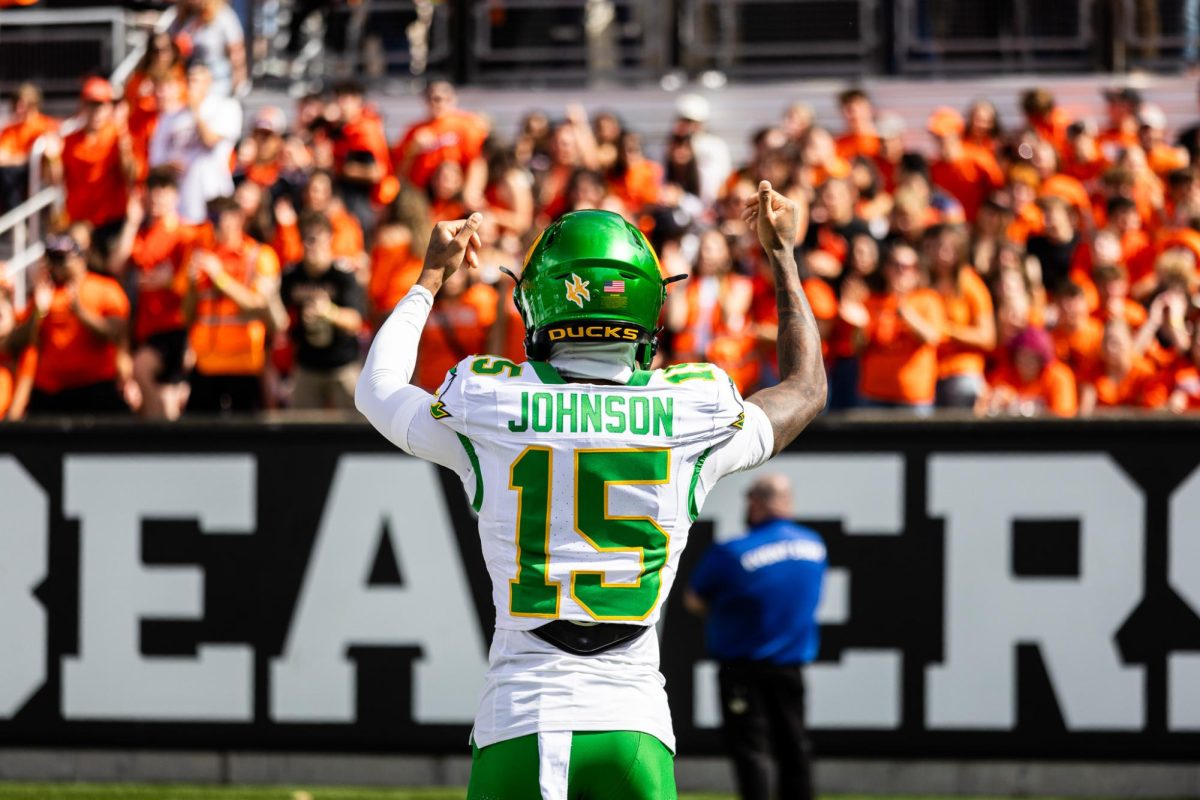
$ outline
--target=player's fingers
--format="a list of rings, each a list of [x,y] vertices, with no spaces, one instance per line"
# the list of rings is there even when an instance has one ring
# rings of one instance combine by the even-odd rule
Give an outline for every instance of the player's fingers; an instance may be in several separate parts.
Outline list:
[[[767,180],[762,180],[758,187],[758,201],[759,213],[765,216],[768,220],[773,222],[775,217],[774,212],[773,192],[771,183]]]
[[[477,249],[482,249],[482,242],[481,238],[477,232],[472,234],[471,239],[471,246]]]
[[[482,214],[478,212],[471,214],[465,221],[452,223],[452,225],[458,226],[454,231],[454,237],[457,243],[465,249],[471,241],[477,237],[477,233],[482,221]]]

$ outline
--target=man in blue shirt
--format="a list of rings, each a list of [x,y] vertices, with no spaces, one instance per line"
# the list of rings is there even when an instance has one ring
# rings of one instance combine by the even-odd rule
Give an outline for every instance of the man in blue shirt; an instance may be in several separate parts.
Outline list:
[[[804,687],[801,665],[814,660],[818,647],[818,630],[815,615],[826,565],[826,548],[818,533],[794,523],[790,484],[783,475],[764,475],[748,490],[746,519],[749,529],[744,536],[712,547],[703,557],[692,577],[684,600],[689,609],[706,617],[706,644],[710,655],[718,661],[724,737],[734,763],[740,795],[743,800],[767,800],[772,758],[777,772],[777,798],[810,800],[813,796],[810,747],[804,724]]]

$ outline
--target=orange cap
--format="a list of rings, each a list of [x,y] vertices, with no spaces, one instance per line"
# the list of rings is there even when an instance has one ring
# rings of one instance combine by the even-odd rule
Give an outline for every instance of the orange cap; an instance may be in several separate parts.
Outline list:
[[[99,77],[91,77],[84,82],[81,93],[81,100],[86,102],[107,103],[113,102],[114,98],[113,90],[111,84],[103,78]]]
[[[961,136],[964,130],[965,124],[962,115],[953,108],[945,107],[938,107],[928,119],[927,128],[930,133],[938,137],[955,136]]]

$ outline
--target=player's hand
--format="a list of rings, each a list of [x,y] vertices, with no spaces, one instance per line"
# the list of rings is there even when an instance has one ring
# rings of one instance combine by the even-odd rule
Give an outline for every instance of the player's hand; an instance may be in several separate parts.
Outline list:
[[[480,264],[478,252],[482,245],[478,230],[483,220],[482,213],[471,214],[467,219],[441,222],[435,225],[426,253],[423,271],[418,283],[432,292],[436,292],[445,280],[452,275],[465,263],[468,268],[477,268]]]
[[[769,181],[764,180],[759,183],[757,196],[747,199],[742,218],[757,231],[760,243],[769,252],[790,251],[794,248],[800,228],[800,208],[796,203],[773,189]]]

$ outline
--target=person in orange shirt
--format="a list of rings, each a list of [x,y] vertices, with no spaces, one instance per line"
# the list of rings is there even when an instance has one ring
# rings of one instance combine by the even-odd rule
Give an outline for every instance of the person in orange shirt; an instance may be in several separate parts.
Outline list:
[[[839,106],[845,125],[845,132],[836,139],[836,152],[839,157],[849,161],[857,157],[874,158],[880,152],[880,141],[875,129],[873,107],[869,96],[865,91],[856,88],[842,92],[839,96]]]
[[[392,151],[392,159],[398,174],[422,189],[426,188],[438,163],[449,160],[458,163],[465,177],[464,193],[472,207],[478,207],[486,184],[487,170],[482,154],[484,142],[488,135],[488,127],[482,119],[457,107],[457,96],[453,86],[447,81],[434,81],[427,87],[424,97],[428,114],[427,118],[411,126],[398,141]]]
[[[990,389],[981,397],[976,409],[977,414],[992,416],[1001,415],[1036,416],[1046,413],[1061,417],[1074,417],[1078,409],[1077,382],[1070,368],[1055,358],[1050,338],[1043,329],[1028,326],[1013,338],[1008,347],[1010,354],[990,376]]]
[[[860,404],[869,408],[903,409],[923,417],[932,414],[938,377],[938,348],[944,339],[946,323],[943,302],[938,293],[925,287],[926,281],[916,252],[908,245],[894,245],[885,257],[883,271],[885,292],[869,296],[865,303],[842,301],[840,317],[859,330],[860,356]]]
[[[377,329],[414,284],[422,268],[425,246],[432,226],[429,220],[429,208],[424,193],[406,184],[384,211],[370,256],[370,276],[367,287],[368,322]]]
[[[1111,321],[1105,327],[1100,359],[1091,372],[1082,379],[1080,390],[1080,415],[1093,414],[1097,408],[1114,408],[1118,407],[1152,409],[1164,407],[1168,399],[1169,387],[1158,376],[1154,367],[1149,361],[1136,355],[1129,327],[1122,321]]]
[[[1040,87],[1028,90],[1022,94],[1020,103],[1028,128],[1040,138],[1050,142],[1058,152],[1062,153],[1066,150],[1067,130],[1071,120],[1062,109],[1057,108],[1055,98],[1049,90]]]
[[[1071,369],[1076,376],[1086,375],[1099,357],[1103,333],[1103,323],[1090,315],[1085,290],[1077,283],[1070,281],[1062,286],[1056,296],[1057,318],[1050,333],[1057,358]]]
[[[385,178],[392,173],[392,165],[382,120],[376,112],[364,103],[365,90],[361,83],[353,80],[339,82],[334,88],[335,107],[339,116],[333,147],[333,170],[336,180],[336,189],[347,209],[366,231],[373,228],[375,220],[373,204],[385,200],[380,193]]]
[[[1174,171],[1189,167],[1190,158],[1186,148],[1169,145],[1166,140],[1167,118],[1162,108],[1154,104],[1146,103],[1141,106],[1138,116],[1139,125],[1138,132],[1138,143],[1145,153],[1150,169],[1161,179],[1165,179]]]
[[[1003,134],[996,106],[990,100],[975,100],[968,109],[965,118],[964,143],[995,153],[997,145]]]
[[[363,230],[358,219],[347,210],[340,198],[334,194],[334,183],[331,174],[324,170],[313,170],[303,192],[303,211],[314,212],[324,215],[333,227],[332,247],[336,258],[349,259],[360,270],[367,264]],[[274,205],[275,233],[271,244],[283,264],[297,263],[302,257],[303,250],[298,223],[299,217],[290,200],[282,196]]]
[[[21,83],[11,95],[12,111],[7,125],[0,130],[0,214],[19,205],[27,198],[29,183],[29,161],[34,143],[44,134],[56,132],[59,125],[58,120],[41,113],[42,94],[33,83]]]
[[[463,196],[464,178],[461,167],[454,161],[444,161],[435,169],[427,187],[430,204],[430,218],[432,223],[466,218],[471,211],[466,207]]]
[[[672,360],[676,362],[701,362],[710,360],[710,347],[721,337],[737,337],[751,347],[754,342],[748,331],[748,316],[752,299],[753,288],[750,279],[734,272],[730,245],[724,234],[718,229],[708,229],[701,235],[699,250],[691,278],[679,289],[668,293],[665,309],[665,327],[674,334],[671,347]],[[734,357],[740,361],[746,352],[736,352]]]
[[[1107,264],[1096,267],[1092,276],[1097,290],[1098,304],[1092,315],[1103,324],[1116,320],[1123,321],[1133,330],[1145,323],[1147,316],[1146,308],[1129,297],[1129,282],[1126,270],[1118,265]]]
[[[1138,145],[1138,136],[1140,125],[1138,115],[1143,102],[1140,92],[1130,87],[1105,88],[1102,93],[1107,104],[1108,126],[1101,134],[1099,141],[1101,149],[1108,161],[1115,162],[1121,149]]]
[[[240,176],[257,184],[266,190],[272,190],[272,195],[278,195],[292,187],[284,181],[283,166],[285,151],[283,138],[287,131],[286,115],[280,107],[268,106],[258,111],[254,119],[249,148],[238,150],[239,163],[235,169],[235,178]],[[244,151],[250,154],[249,160],[241,161]],[[280,191],[275,191],[278,183]]]
[[[1059,151],[1062,157],[1061,172],[1089,185],[1101,176],[1109,168],[1110,163],[1105,157],[1100,147],[1095,123],[1091,119],[1073,122],[1067,129],[1065,146]]]
[[[32,307],[26,310],[25,319],[9,335],[6,347],[11,353],[19,353],[30,346],[37,352],[37,367],[28,410],[28,414],[95,413],[129,413],[118,386],[118,351],[127,334],[129,302],[117,281],[110,277],[88,272],[82,250],[70,236],[54,235],[45,242],[44,273],[37,278]]]
[[[660,165],[646,158],[642,151],[640,137],[635,132],[627,131],[621,134],[618,144],[616,161],[607,176],[610,190],[632,213],[640,213],[643,208],[657,203],[663,178],[663,171]]]
[[[937,352],[938,365],[937,406],[953,408],[973,408],[986,385],[984,377],[985,358],[996,346],[995,316],[991,296],[984,282],[967,262],[968,242],[966,232],[958,226],[942,225],[929,230],[925,239],[924,255],[930,271],[932,288],[937,291],[943,303],[945,322],[944,338]]]
[[[961,139],[965,126],[961,115],[952,108],[943,107],[936,110],[929,119],[928,129],[937,141],[938,156],[929,169],[932,183],[957,199],[962,205],[966,220],[973,223],[984,200],[993,192],[1005,186],[1004,176],[992,153],[977,147],[965,145]]]
[[[111,85],[103,78],[88,78],[82,89],[83,122],[79,129],[69,134],[62,141],[49,144],[46,153],[51,165],[51,176],[65,187],[67,215],[72,222],[85,221],[93,227],[93,245],[107,256],[111,239],[121,231],[131,184],[136,177],[137,167],[128,130],[114,119],[114,97]]]
[[[168,32],[161,31],[150,34],[145,53],[126,80],[123,95],[128,111],[128,124],[134,155],[138,167],[137,180],[145,181],[149,169],[148,160],[149,143],[155,129],[160,111],[158,99],[158,83],[169,80],[183,84],[186,80],[183,58],[178,46]]]
[[[279,261],[270,247],[256,243],[243,233],[244,213],[233,198],[216,198],[208,204],[212,229],[193,249],[186,263],[186,288],[182,304],[183,318],[190,328],[189,341],[197,360],[190,378],[191,390],[185,412],[207,414],[261,410],[264,404],[262,378],[266,361],[267,337],[287,328],[288,318],[279,296]]]
[[[495,289],[484,283],[469,284],[468,270],[457,270],[444,284],[435,301],[418,346],[418,356],[414,383],[432,392],[441,384],[450,368],[468,355],[484,351],[489,329],[496,317],[497,301]]]
[[[185,397],[187,333],[183,317],[180,278],[185,259],[198,232],[197,228],[185,225],[178,214],[178,183],[175,171],[169,167],[155,167],[148,175],[145,201],[138,195],[130,202],[122,235],[117,240],[109,263],[115,275],[130,275],[130,284],[137,286],[133,331],[133,377],[139,387],[142,400],[140,415],[152,419],[177,419],[181,414]]]

